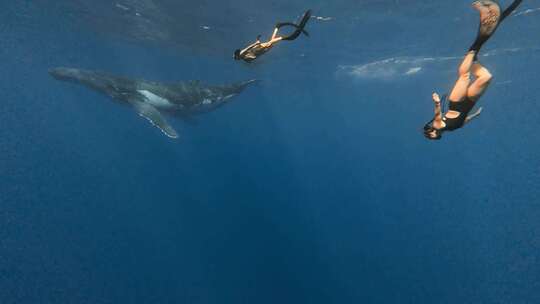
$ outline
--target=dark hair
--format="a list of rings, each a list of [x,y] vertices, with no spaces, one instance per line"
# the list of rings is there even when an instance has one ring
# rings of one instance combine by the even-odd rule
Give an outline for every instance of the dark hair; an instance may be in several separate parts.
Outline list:
[[[234,59],[236,60],[240,60],[241,58],[241,51],[242,50],[238,49],[236,51],[235,49],[234,55]]]
[[[442,138],[442,130],[434,128],[432,125],[433,119],[432,119],[424,125],[423,132],[425,137],[431,140],[438,140]],[[432,136],[433,132],[435,132],[435,136]]]
[[[442,137],[442,131],[438,129],[431,127],[427,129],[424,129],[424,135],[427,139],[434,140],[440,140]],[[434,136],[433,134],[434,131]]]

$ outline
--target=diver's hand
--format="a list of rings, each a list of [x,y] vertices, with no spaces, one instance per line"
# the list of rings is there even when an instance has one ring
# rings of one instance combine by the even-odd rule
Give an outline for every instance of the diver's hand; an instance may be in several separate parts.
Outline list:
[[[438,93],[434,92],[432,96],[433,100],[436,104],[440,103],[441,101],[440,97]]]

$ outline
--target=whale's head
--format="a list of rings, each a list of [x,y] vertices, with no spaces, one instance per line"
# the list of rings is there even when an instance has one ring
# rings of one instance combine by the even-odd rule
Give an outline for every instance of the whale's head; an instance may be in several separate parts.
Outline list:
[[[126,80],[117,78],[104,73],[71,68],[59,67],[57,68],[49,69],[49,74],[57,80],[79,84],[83,85],[95,90],[106,94],[112,97],[118,97],[122,93],[120,89]]]
[[[52,68],[48,71],[51,76],[58,80],[67,81],[80,81],[82,77],[84,77],[85,72],[81,70],[73,68],[59,67],[55,68]]]
[[[85,85],[92,88],[100,91],[104,91],[108,93],[114,91],[114,79],[108,75],[103,73],[79,69],[74,68],[60,67],[52,68],[48,70],[49,74],[54,78],[61,81],[71,82]]]

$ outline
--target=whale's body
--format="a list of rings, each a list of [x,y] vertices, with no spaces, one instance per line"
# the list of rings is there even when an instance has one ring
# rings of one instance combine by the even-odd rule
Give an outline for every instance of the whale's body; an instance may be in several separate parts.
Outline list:
[[[138,79],[133,79],[112,75],[107,73],[71,68],[60,67],[48,70],[55,79],[78,83],[105,94],[118,101],[131,105],[139,115],[144,117],[169,137],[178,138],[178,133],[169,124],[163,116],[162,112],[179,115],[185,117],[189,115],[211,111],[224,104],[232,97],[242,92],[247,86],[256,80],[252,80],[226,85],[206,86],[197,81],[173,83],[169,84]]]

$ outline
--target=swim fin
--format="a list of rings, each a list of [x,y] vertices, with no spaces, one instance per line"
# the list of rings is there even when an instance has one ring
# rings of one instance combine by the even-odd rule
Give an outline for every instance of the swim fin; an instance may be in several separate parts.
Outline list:
[[[286,25],[295,27],[296,29],[293,33],[289,35],[282,38],[284,40],[290,40],[288,41],[294,40],[301,34],[303,34],[309,37],[309,33],[306,31],[304,29],[307,23],[311,17],[311,10],[307,10],[304,14],[298,24],[296,24],[288,22],[282,23],[278,23],[275,28],[281,28],[282,26],[286,26]]]
[[[284,26],[291,26],[297,29],[296,30],[296,31],[300,31],[305,35],[309,37],[309,33],[298,25],[293,23],[278,23],[276,26],[276,28],[280,28]]]
[[[520,5],[523,0],[515,0],[509,7],[504,10],[505,11],[501,14],[501,18],[500,21],[504,20],[507,17]]]
[[[498,27],[500,21],[501,11],[499,4],[491,0],[478,0],[473,3],[473,7],[479,11],[480,15],[480,24],[478,30],[477,38],[476,39],[468,51],[474,51],[478,53],[485,42],[487,42],[492,35]]]
[[[478,53],[483,45],[493,34],[503,20],[507,17],[520,5],[523,0],[514,0],[514,2],[502,12],[498,3],[492,0],[478,0],[473,2],[473,6],[480,12],[480,24],[477,37],[475,41],[469,50]]]

